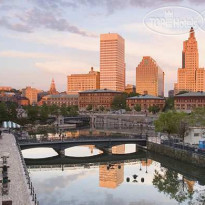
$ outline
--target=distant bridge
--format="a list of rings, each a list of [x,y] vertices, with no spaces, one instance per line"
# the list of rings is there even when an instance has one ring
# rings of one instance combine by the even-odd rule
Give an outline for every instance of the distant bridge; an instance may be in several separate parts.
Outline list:
[[[51,140],[44,141],[28,139],[29,140],[18,140],[20,146],[22,150],[33,148],[53,148],[58,154],[63,155],[64,155],[65,151],[65,149],[76,146],[89,145],[95,145],[96,148],[104,152],[105,153],[111,153],[111,148],[114,146],[125,144],[135,144],[138,146],[146,146],[146,136],[138,135],[137,136],[131,137],[104,137],[106,136],[99,137],[101,136],[95,137],[87,137],[71,138],[67,138],[59,139],[51,141]]]

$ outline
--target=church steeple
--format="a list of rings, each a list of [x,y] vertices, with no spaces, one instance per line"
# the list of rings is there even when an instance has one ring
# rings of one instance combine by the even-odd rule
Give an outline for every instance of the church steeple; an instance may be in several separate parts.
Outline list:
[[[55,86],[55,82],[54,79],[52,79],[49,93],[52,95],[57,94],[58,93]]]

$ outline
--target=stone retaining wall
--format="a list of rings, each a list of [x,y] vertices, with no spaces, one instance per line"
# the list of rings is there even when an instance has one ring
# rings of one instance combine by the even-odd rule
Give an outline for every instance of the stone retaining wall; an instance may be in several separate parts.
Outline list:
[[[161,154],[162,155],[166,156],[182,161],[187,162],[200,167],[204,167],[205,169],[205,156],[204,156],[197,154],[189,152],[188,151],[175,148],[160,144],[158,144],[151,142],[147,142],[147,149],[150,151]]]

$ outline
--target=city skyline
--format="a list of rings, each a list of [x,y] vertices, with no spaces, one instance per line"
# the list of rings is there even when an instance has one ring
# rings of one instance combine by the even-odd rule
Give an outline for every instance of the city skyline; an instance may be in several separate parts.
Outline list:
[[[201,7],[197,5],[193,6],[193,1],[187,1],[186,4],[181,1],[170,1],[167,3],[161,3],[161,1],[157,1],[150,7],[148,1],[141,2],[130,4],[129,2],[125,7],[123,2],[117,6],[113,3],[108,9],[103,2],[101,6],[97,4],[90,8],[88,4],[79,5],[79,3],[73,3],[73,7],[65,6],[65,8],[59,5],[55,8],[52,16],[51,11],[55,4],[45,0],[43,1],[30,2],[23,5],[19,4],[15,8],[9,2],[3,1],[0,6],[1,14],[0,18],[2,23],[0,28],[1,32],[0,37],[2,39],[0,49],[0,86],[11,86],[19,89],[29,85],[38,89],[48,90],[51,79],[54,78],[59,91],[66,91],[66,76],[74,73],[87,73],[88,69],[93,66],[96,70],[100,70],[100,62],[99,57],[100,43],[99,34],[108,32],[119,33],[125,40],[126,84],[135,84],[135,69],[143,56],[150,56],[156,60],[165,73],[165,96],[167,96],[167,91],[173,89],[173,85],[177,78],[177,70],[181,63],[182,42],[187,39],[188,33],[176,36],[167,36],[152,32],[143,24],[143,19],[147,13],[159,7],[173,5],[190,7],[202,13]],[[194,32],[199,43],[200,67],[204,67],[205,63],[205,59],[203,55],[205,52],[205,41],[203,37],[205,33],[203,30],[199,29]],[[64,19],[63,23],[59,26],[48,22],[52,21]],[[47,9],[47,18],[41,13]],[[20,12],[25,8],[25,13],[20,15]],[[58,9],[62,9],[61,17]],[[8,79],[7,77],[8,73],[12,73]],[[169,50],[169,56],[165,53]],[[80,11],[81,15],[76,15]],[[126,15],[131,13],[133,15]]]

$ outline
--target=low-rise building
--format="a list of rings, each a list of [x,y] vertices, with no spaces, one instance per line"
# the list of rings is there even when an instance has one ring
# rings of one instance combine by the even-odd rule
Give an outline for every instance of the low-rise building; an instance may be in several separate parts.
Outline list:
[[[6,86],[0,86],[0,91],[11,91],[12,89],[12,87]]]
[[[201,107],[205,107],[205,92],[188,92],[190,93],[186,93],[175,95],[174,97],[174,101],[175,109],[178,110],[190,111],[196,108]]]
[[[94,71],[93,67],[91,67],[91,70],[86,74],[73,74],[68,76],[67,79],[67,94],[77,94],[81,91],[89,90],[94,89],[99,89],[100,87],[100,72]]]
[[[105,108],[106,109],[110,109],[111,107],[111,105],[115,96],[120,95],[122,95],[122,92],[106,89],[100,89],[98,90],[89,90],[81,92],[79,92],[79,109],[82,110],[86,110],[88,106],[92,106],[92,109],[96,109],[101,107],[101,106]]]
[[[15,93],[7,92],[3,92],[1,93],[0,94],[0,102],[16,102],[15,95]]]
[[[184,139],[184,142],[190,144],[194,145],[198,145],[199,143],[199,141],[204,140],[205,140],[205,127],[189,127],[189,128]]]
[[[125,92],[129,94],[130,93],[136,93],[136,86],[135,85],[127,84],[125,87]]]
[[[130,109],[133,109],[135,105],[139,105],[140,106],[142,111],[145,111],[149,109],[149,107],[154,106],[156,106],[160,108],[161,111],[164,108],[165,104],[165,98],[149,95],[139,95],[141,96],[136,96],[127,98],[126,101],[127,107],[128,105]]]
[[[43,104],[52,105],[63,106],[61,105],[72,106],[77,106],[78,104],[78,97],[80,96],[76,95],[60,94],[56,94],[58,95],[48,95],[43,97],[41,101],[40,105]]]
[[[30,104],[29,99],[25,97],[19,96],[15,96],[16,101],[18,104],[18,105],[22,106],[26,106]]]
[[[38,100],[37,95],[38,97],[39,90],[36,89],[31,87],[27,87],[24,89],[22,89],[22,96],[28,98],[30,103],[30,105],[34,105],[37,104]]]

